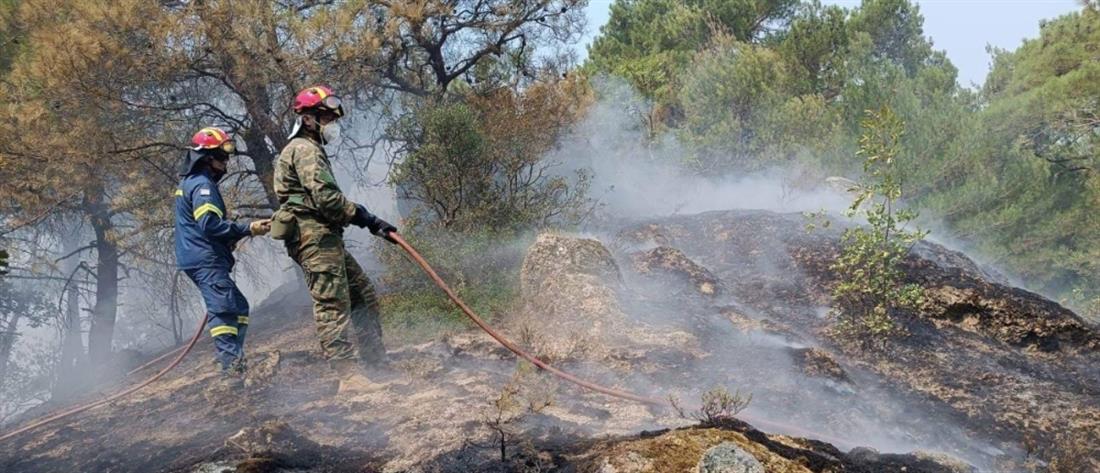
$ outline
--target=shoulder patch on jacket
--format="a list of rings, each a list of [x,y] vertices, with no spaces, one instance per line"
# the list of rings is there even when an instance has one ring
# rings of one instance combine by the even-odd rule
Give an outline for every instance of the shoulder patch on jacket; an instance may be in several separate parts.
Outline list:
[[[202,188],[199,190],[199,194],[202,196],[207,196],[211,195],[211,190],[208,188]]]

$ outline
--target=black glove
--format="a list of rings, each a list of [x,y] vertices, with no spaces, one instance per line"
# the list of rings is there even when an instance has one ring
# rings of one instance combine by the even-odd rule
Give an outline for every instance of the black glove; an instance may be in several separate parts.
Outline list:
[[[375,218],[363,205],[356,204],[356,211],[349,223],[357,226],[361,228],[367,227],[370,224],[371,220]]]
[[[380,236],[392,243],[396,243],[396,241],[391,238],[390,234],[397,232],[397,228],[391,224],[382,219],[372,215],[371,222],[367,224],[369,231],[376,236]]]
[[[393,225],[370,213],[364,206],[357,204],[356,212],[350,223],[362,228],[367,228],[373,234],[384,238],[392,243],[397,243],[393,239],[389,237],[389,232],[395,232],[398,230]]]

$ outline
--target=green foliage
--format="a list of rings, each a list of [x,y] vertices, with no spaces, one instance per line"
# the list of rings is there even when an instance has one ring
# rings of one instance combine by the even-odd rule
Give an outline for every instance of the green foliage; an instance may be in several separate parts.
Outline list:
[[[973,102],[956,84],[957,69],[923,35],[923,20],[916,5],[907,0],[868,0],[855,10],[823,5],[819,2],[743,2],[638,0],[613,3],[611,19],[590,48],[587,69],[623,77],[653,103],[648,119],[657,123],[652,129],[672,128],[688,147],[686,159],[694,171],[708,175],[737,173],[793,164],[831,174],[855,173],[859,168],[853,157],[864,111],[888,105],[910,125],[902,146],[914,158],[904,171],[918,174],[916,193],[924,193],[928,186],[921,184],[943,178],[936,165],[943,163]]]
[[[519,271],[524,251],[531,240],[484,228],[478,231],[456,232],[431,226],[412,225],[402,230],[403,235],[431,264],[440,275],[478,314],[491,320],[499,314],[512,309],[518,296]],[[444,333],[470,327],[470,322],[412,261],[388,243],[379,241],[376,253],[388,270],[382,277],[383,284],[392,290],[382,298],[385,333],[396,336],[405,341],[420,341]]]
[[[694,51],[705,44],[708,34],[705,13],[684,2],[673,0],[642,0],[638,1],[618,1],[611,5],[609,22],[601,28],[601,34],[593,42],[588,51],[589,67],[594,70],[610,73],[628,80],[639,92],[648,97],[667,98],[673,93],[668,78],[677,76]]]
[[[905,227],[918,216],[914,211],[896,208],[902,196],[902,181],[896,166],[904,124],[887,107],[877,112],[868,112],[860,142],[860,155],[864,160],[864,176],[858,188],[858,193],[847,213],[848,217],[861,217],[867,219],[867,226],[856,226],[844,230],[840,255],[829,267],[838,277],[832,292],[834,300],[833,314],[837,320],[834,333],[865,348],[880,346],[890,337],[902,333],[893,316],[898,309],[913,307],[920,302],[923,292],[918,285],[903,285],[903,274],[899,266],[914,244],[928,233],[922,230],[908,231]]]
[[[1100,13],[1089,8],[1043,24],[1040,38],[1028,40],[1015,52],[994,51],[994,63],[981,95],[983,107],[963,123],[964,134],[952,147],[941,180],[930,183],[928,192],[921,199],[921,205],[944,217],[957,236],[975,243],[980,252],[1018,274],[1033,288],[1054,295],[1086,314],[1100,293],[1100,224],[1096,209],[1100,207],[1100,135],[1096,132],[1100,119],[1100,64],[1095,59],[1095,50],[1100,47]]]
[[[592,204],[587,196],[591,176],[582,170],[569,175],[559,170],[560,164],[545,157],[569,124],[583,99],[573,92],[569,83],[531,87],[521,93],[503,90],[483,98],[471,98],[469,102],[426,106],[405,119],[392,132],[406,146],[407,155],[393,166],[391,178],[403,197],[419,204],[412,219],[419,224],[429,223],[455,231],[477,231],[487,228],[513,231],[561,223],[577,223]]]
[[[473,327],[466,316],[437,288],[430,288],[401,290],[382,296],[384,332],[389,342],[395,342],[400,344],[419,343],[437,338],[441,335],[463,331]],[[458,292],[459,296],[479,314],[491,321],[500,313],[511,308],[515,302],[518,291],[516,285],[496,281],[464,286]]]
[[[800,5],[781,41],[776,45],[776,49],[781,53],[800,79],[796,87],[798,93],[815,93],[831,99],[839,94],[846,75],[846,56],[850,42],[846,10],[838,6],[822,7],[818,1]]]
[[[835,139],[837,116],[820,95],[796,95],[791,65],[784,61],[779,52],[767,47],[740,42],[729,36],[718,35],[712,45],[697,55],[684,82],[679,98],[684,108],[684,118],[680,136],[695,152],[689,157],[690,163],[698,172],[706,174],[757,170],[791,161],[801,154],[805,158],[839,145]]]
[[[488,194],[491,177],[481,173],[480,159],[484,153],[485,139],[478,127],[476,113],[466,105],[459,104],[425,110],[415,117],[408,117],[403,124],[404,128],[398,131],[413,149],[404,160],[396,165],[392,172],[391,179],[403,192],[405,198],[413,197],[429,206],[444,227],[451,225],[466,211],[465,205],[478,205],[491,198]]]
[[[608,23],[601,28],[600,33],[589,48],[587,68],[592,71],[608,73],[625,79],[645,96],[666,103],[675,99],[678,81],[696,51],[706,46],[714,30],[724,31],[741,41],[755,41],[767,38],[772,29],[783,25],[792,14],[798,0],[619,0],[612,4]]]
[[[853,31],[867,36],[872,45],[871,57],[878,61],[896,64],[906,71],[907,76],[914,77],[932,54],[931,45],[923,35],[923,18],[919,12],[919,7],[908,0],[863,0],[859,8],[854,11],[850,21],[850,26]]]
[[[1096,291],[1081,287],[1073,289],[1070,293],[1069,305],[1077,309],[1079,314],[1095,323],[1100,323],[1100,294]]]

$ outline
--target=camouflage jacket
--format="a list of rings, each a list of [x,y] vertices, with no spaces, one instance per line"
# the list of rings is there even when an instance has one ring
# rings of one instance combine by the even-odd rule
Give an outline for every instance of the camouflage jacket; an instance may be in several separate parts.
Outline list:
[[[274,172],[274,189],[282,208],[292,212],[299,217],[310,217],[329,226],[342,228],[347,225],[356,212],[356,205],[344,196],[335,180],[329,159],[323,147],[318,143],[309,138],[300,136],[292,139],[282,151],[276,162]]]

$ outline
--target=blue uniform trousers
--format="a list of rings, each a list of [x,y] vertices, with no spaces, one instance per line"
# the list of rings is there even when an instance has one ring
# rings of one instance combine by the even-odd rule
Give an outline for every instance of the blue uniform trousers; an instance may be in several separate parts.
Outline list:
[[[229,369],[233,362],[244,357],[243,345],[249,321],[249,304],[230,276],[228,268],[197,268],[184,271],[198,288],[203,298],[208,315],[207,326],[214,341],[215,355],[223,370]]]

